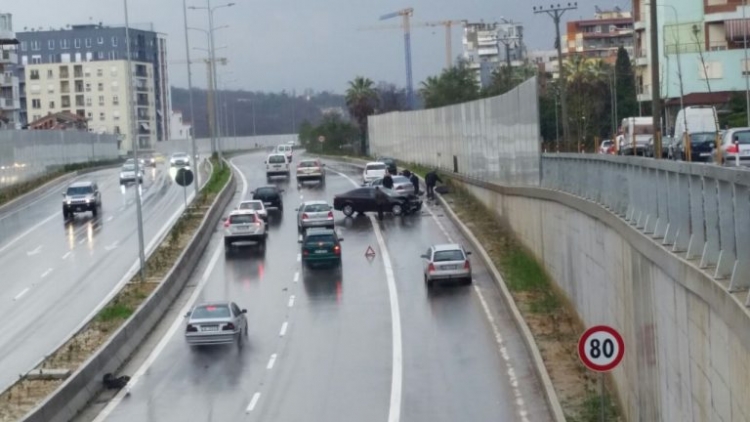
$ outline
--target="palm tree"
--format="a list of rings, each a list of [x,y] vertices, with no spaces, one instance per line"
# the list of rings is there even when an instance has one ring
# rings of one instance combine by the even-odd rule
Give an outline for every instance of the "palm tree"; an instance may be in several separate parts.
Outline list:
[[[607,107],[610,91],[607,81],[607,76],[610,72],[609,65],[600,59],[593,59],[575,55],[564,62],[567,90],[570,94],[568,100],[571,111],[569,115],[572,125],[578,132],[573,139],[585,142],[591,129],[595,129],[593,135],[601,135],[598,130],[602,123],[611,121],[611,111]]]
[[[350,115],[356,120],[360,130],[361,140],[361,155],[367,155],[367,117],[373,113],[378,100],[377,92],[374,87],[374,82],[368,78],[358,76],[353,80],[349,82],[349,87],[346,92],[346,102]]]

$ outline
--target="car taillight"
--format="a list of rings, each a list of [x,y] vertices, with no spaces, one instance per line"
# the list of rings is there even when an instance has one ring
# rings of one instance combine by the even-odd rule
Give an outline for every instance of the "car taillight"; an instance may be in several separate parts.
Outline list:
[[[469,260],[465,260],[464,266],[463,268],[467,270],[471,269],[470,262]]]
[[[334,217],[333,212],[331,211],[329,211],[327,218],[329,219],[333,219]]]
[[[309,218],[309,216],[305,213],[303,213],[302,218],[304,220],[310,219]]]
[[[187,325],[186,330],[188,332],[196,332],[198,331],[197,327],[196,327],[192,325]]]
[[[235,330],[235,325],[232,323],[228,323],[223,327],[223,331],[231,331]]]
[[[231,220],[227,219],[224,224],[225,229],[226,228],[230,227],[230,221]]]
[[[430,263],[428,267],[428,272],[433,272],[435,271],[435,267],[433,263]]]
[[[309,255],[309,251],[307,250],[303,250],[303,255]]]
[[[341,252],[340,246],[336,245],[334,248],[334,253],[337,255],[339,255]]]
[[[727,147],[727,153],[733,153],[735,154],[739,152],[739,148],[737,144],[732,144]]]

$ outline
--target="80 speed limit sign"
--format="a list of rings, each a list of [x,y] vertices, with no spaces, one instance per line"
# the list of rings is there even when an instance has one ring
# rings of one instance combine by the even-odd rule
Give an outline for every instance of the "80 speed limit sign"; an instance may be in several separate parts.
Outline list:
[[[612,370],[621,362],[625,352],[624,342],[621,335],[613,328],[601,325],[589,328],[579,339],[578,348],[579,356],[582,361],[589,369],[599,372],[606,372]]]

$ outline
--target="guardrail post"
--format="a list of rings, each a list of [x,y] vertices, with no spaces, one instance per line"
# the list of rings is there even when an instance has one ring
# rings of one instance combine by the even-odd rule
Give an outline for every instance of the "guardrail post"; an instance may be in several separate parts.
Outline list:
[[[644,220],[639,222],[639,228],[641,228],[645,234],[651,234],[655,231],[658,215],[658,200],[657,183],[658,173],[657,169],[647,168],[644,170],[646,177],[644,185],[646,188],[648,198],[647,200],[645,216]]]
[[[702,176],[691,175],[689,179],[689,193],[691,230],[689,244],[687,250],[686,259],[691,259],[700,258],[706,242],[706,237],[704,225],[706,221],[704,213],[703,202],[704,195],[703,180]]]
[[[657,168],[656,173],[656,184],[655,186],[657,190],[657,216],[656,223],[653,234],[653,238],[658,239],[662,239],[665,237],[669,222],[668,207],[668,181],[666,172]]]
[[[720,251],[714,278],[721,279],[730,276],[736,259],[735,243],[734,208],[730,205],[734,203],[733,192],[733,184],[726,181],[720,180],[718,183],[719,222],[720,247]]]
[[[689,185],[690,175],[685,173],[679,173],[672,173],[676,183],[674,191],[673,200],[675,204],[672,214],[674,224],[670,226],[675,229],[672,252],[681,252],[686,251],[690,241],[690,192]]]
[[[700,268],[707,268],[716,264],[719,253],[719,219],[718,214],[719,210],[718,201],[718,181],[715,179],[704,179],[704,189],[703,193],[704,201],[704,208],[706,235],[706,242],[704,247],[700,264]]]
[[[730,290],[734,288],[745,288],[750,287],[750,187],[738,184],[734,184],[734,206],[735,228],[736,247],[737,259],[734,266],[730,283]]]

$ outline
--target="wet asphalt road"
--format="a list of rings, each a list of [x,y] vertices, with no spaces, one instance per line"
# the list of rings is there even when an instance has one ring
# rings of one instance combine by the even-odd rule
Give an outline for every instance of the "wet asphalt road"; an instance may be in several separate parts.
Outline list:
[[[0,296],[0,363],[0,391],[16,381],[18,374],[28,372],[46,355],[52,352],[75,330],[88,319],[90,313],[110,295],[137,261],[138,255],[134,185],[119,186],[119,167],[82,175],[75,180],[92,180],[98,182],[102,195],[102,208],[96,219],[89,213],[77,214],[73,220],[65,221],[62,215],[62,194],[68,183],[46,190],[39,195],[0,211],[0,266],[2,273]],[[182,189],[173,182],[164,163],[154,168],[147,168],[142,189],[143,203],[144,242],[147,247],[180,211],[184,202]]]
[[[219,226],[190,284],[198,284],[198,300],[231,299],[248,310],[249,338],[243,349],[231,346],[192,350],[184,343],[182,315],[177,315],[173,330],[166,333],[163,350],[158,345],[150,363],[140,368],[144,375],[135,378],[130,394],[100,414],[98,420],[117,421],[363,421],[388,421],[391,404],[401,404],[395,413],[404,421],[543,421],[552,420],[523,343],[482,263],[473,259],[475,286],[444,286],[429,294],[423,284],[421,255],[430,244],[463,240],[440,210],[431,206],[420,215],[401,218],[387,217],[380,225],[390,259],[386,264],[370,219],[364,216],[348,219],[336,211],[336,223],[343,239],[343,270],[303,270],[299,261],[295,209],[301,200],[332,199],[333,195],[353,188],[352,182],[335,170],[359,181],[360,170],[343,164],[330,163],[326,185],[296,186],[295,180],[277,182],[285,188],[283,219],[271,215],[269,239],[265,254],[250,246],[225,255]],[[263,154],[250,154],[233,159],[252,189],[265,183]],[[402,337],[394,340],[386,266],[393,270]],[[378,254],[370,261],[363,255],[370,245]],[[242,180],[232,207],[241,199]],[[400,382],[392,382],[394,372],[402,377]],[[400,361],[393,360],[395,345]]]

